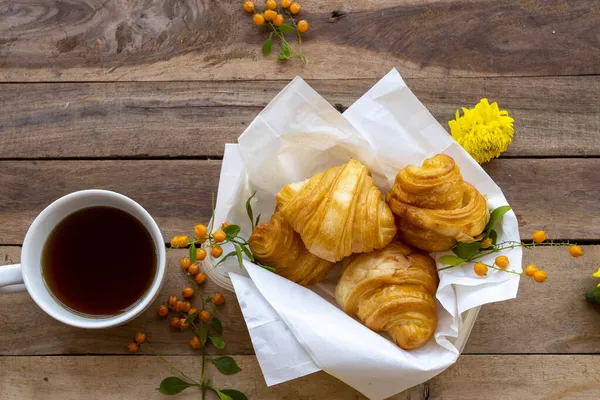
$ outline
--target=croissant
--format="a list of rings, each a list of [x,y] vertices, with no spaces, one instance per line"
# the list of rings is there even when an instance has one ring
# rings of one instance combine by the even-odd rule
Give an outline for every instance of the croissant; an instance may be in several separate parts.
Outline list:
[[[439,281],[434,260],[429,255],[417,251],[398,241],[394,241],[382,250],[351,256],[343,261],[344,271],[335,291],[336,300],[348,315],[357,318],[375,332],[387,331],[400,348],[408,350],[423,346],[433,335],[437,326],[437,308],[435,295]]]
[[[368,168],[356,160],[352,160],[345,164],[329,168],[325,171],[314,175],[306,181],[286,185],[277,195],[277,206],[285,220],[299,233],[305,245],[309,251],[319,257],[332,262],[336,262],[353,253],[367,252],[384,247],[395,237],[396,229],[392,212],[383,199],[380,191],[375,185]]]
[[[475,241],[477,236],[481,234],[489,219],[489,212],[485,198],[470,184],[464,181],[459,168],[450,156],[439,154],[424,161],[421,167],[409,165],[397,174],[393,187],[386,195],[386,200],[395,215],[400,239],[417,248],[429,252],[450,250],[458,241],[469,243]]]
[[[335,264],[319,258],[308,251],[302,242],[301,238],[283,218],[279,212],[275,212],[268,223],[263,223],[255,227],[249,239],[249,246],[255,258],[263,264],[274,267],[278,274],[301,285],[309,286],[317,283],[325,277]]]

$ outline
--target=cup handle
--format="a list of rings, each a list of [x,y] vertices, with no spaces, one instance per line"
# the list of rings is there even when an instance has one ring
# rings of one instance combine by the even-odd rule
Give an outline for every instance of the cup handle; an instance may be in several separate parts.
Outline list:
[[[0,266],[0,294],[14,293],[18,292],[22,292],[26,290],[24,283],[23,285],[22,269],[20,264],[16,264],[12,265],[8,265]]]

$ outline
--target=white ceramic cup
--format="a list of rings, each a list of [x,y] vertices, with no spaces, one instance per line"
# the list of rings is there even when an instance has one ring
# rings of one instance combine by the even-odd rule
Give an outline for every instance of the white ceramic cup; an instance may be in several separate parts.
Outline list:
[[[165,277],[166,265],[166,255],[163,237],[156,223],[147,211],[133,200],[123,195],[111,191],[101,190],[84,190],[69,194],[55,201],[47,207],[39,214],[30,227],[23,242],[20,264],[0,266],[0,295],[27,290],[39,307],[55,319],[69,325],[84,328],[104,328],[121,325],[133,319],[143,312],[156,298],[162,286]],[[156,251],[157,268],[152,284],[145,294],[129,309],[119,315],[96,317],[78,313],[70,310],[60,303],[49,290],[43,278],[41,261],[43,247],[49,235],[58,223],[68,215],[78,210],[94,206],[107,206],[117,208],[126,212],[138,219],[152,236]]]

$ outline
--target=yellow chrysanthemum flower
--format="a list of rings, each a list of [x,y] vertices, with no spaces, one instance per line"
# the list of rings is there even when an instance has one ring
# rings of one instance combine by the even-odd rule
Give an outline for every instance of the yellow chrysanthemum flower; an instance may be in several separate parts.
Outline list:
[[[600,278],[600,267],[599,267],[597,272],[592,275],[593,277]]]
[[[507,110],[499,110],[498,104],[495,102],[490,105],[487,98],[483,98],[473,109],[462,108],[463,114],[461,117],[458,109],[456,112],[456,119],[448,122],[451,132],[453,138],[480,164],[487,162],[497,157],[506,150],[512,139],[514,132],[513,125],[514,119],[508,116]]]

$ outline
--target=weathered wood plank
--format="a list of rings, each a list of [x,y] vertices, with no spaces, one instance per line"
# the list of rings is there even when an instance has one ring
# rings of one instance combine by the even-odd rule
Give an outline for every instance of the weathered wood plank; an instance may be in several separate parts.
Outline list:
[[[596,399],[600,386],[596,371],[600,356],[549,356],[466,356],[461,357],[455,365],[431,380],[390,398],[390,400],[431,399],[453,399],[478,400],[484,398],[492,400],[519,399],[564,399],[590,400]],[[160,399],[164,397],[155,390],[161,379],[171,374],[167,366],[154,356],[82,357],[65,357],[33,356],[29,357],[0,357],[0,384],[6,399],[14,400],[59,398],[67,400],[84,398],[106,400],[128,398]],[[319,400],[323,399],[356,400],[365,398],[350,387],[323,371],[275,386],[267,388],[254,356],[237,356],[236,360],[243,370],[237,374],[230,376],[219,375],[213,366],[209,366],[208,375],[214,377],[214,385],[220,388],[234,388],[243,392],[251,399],[271,400],[288,399]],[[190,356],[168,357],[168,360],[186,371],[200,371],[199,358]],[[197,399],[199,394],[194,387],[178,395],[179,399]],[[212,400],[217,398],[211,393],[206,398]]]
[[[525,252],[524,265],[535,263],[547,271],[549,278],[544,284],[537,284],[530,280],[522,279],[518,298],[511,301],[486,305],[482,308],[465,350],[466,354],[539,353],[562,353],[569,354],[586,353],[600,353],[600,320],[597,307],[587,304],[582,295],[598,282],[590,275],[598,268],[597,261],[600,257],[600,246],[584,246],[584,256],[579,259],[570,258],[565,248],[538,248]],[[3,328],[0,337],[0,355],[69,354],[125,354],[127,344],[135,333],[141,330],[147,333],[155,349],[165,355],[194,354],[188,343],[192,333],[172,332],[165,321],[158,318],[154,312],[155,308],[171,294],[180,295],[182,288],[189,284],[178,268],[178,259],[187,253],[182,249],[168,252],[168,274],[166,283],[159,299],[146,313],[123,327],[99,331],[87,331],[68,327],[45,315],[26,294],[0,295],[0,324]],[[225,327],[226,352],[233,354],[253,354],[253,349],[235,295],[225,292],[227,303],[217,310]],[[0,247],[0,264],[18,263],[20,247]],[[222,290],[208,281],[204,291],[209,295]]]
[[[256,115],[285,85],[288,81],[227,81],[223,82],[192,82],[13,84],[0,85],[0,105],[4,111],[0,117],[0,158],[121,157],[161,157],[222,156],[224,144],[234,142]],[[524,78],[489,79],[485,78],[408,78],[408,85],[445,128],[457,108],[474,104],[486,95],[508,110],[516,120],[516,136],[506,155],[511,156],[600,156],[600,141],[596,140],[600,129],[600,76],[586,77]],[[308,82],[333,105],[348,107],[375,83],[375,79],[357,80],[314,80]]]
[[[56,198],[76,190],[91,188],[103,188],[120,192],[131,197],[145,207],[154,216],[167,240],[176,233],[187,232],[195,221],[207,221],[210,215],[210,197],[212,191],[216,191],[221,162],[202,160],[132,160],[107,160],[103,161],[0,161],[0,185],[3,189],[0,193],[0,244],[21,244],[28,227],[38,213]],[[600,224],[600,187],[596,172],[600,167],[600,158],[582,159],[500,159],[492,162],[485,167],[491,176],[504,191],[509,202],[515,210],[519,219],[522,237],[529,238],[533,231],[540,228],[548,231],[550,237],[568,239],[599,239],[597,228]]]
[[[598,74],[600,62],[597,39],[599,7],[594,0],[554,2],[550,3],[519,0],[492,3],[478,0],[458,1],[351,1],[333,0],[324,4],[315,0],[304,0],[302,17],[311,21],[311,30],[305,36],[304,50],[310,61],[306,67],[297,62],[278,63],[274,56],[263,58],[260,54],[260,46],[266,35],[263,29],[257,29],[236,1],[219,2],[189,1],[130,1],[74,0],[51,2],[31,0],[14,0],[0,2],[0,81],[196,80],[263,79],[269,77],[290,78],[297,74],[317,79],[366,78],[381,75],[395,65],[406,76],[509,76]],[[334,23],[330,22],[331,11],[342,9],[347,15]]]

